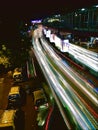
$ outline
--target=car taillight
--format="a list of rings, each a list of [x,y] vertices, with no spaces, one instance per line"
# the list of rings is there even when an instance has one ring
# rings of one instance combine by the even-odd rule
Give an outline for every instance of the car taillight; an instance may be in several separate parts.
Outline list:
[[[48,107],[48,103],[44,104]]]
[[[39,107],[35,106],[35,110],[39,109],[37,108]]]

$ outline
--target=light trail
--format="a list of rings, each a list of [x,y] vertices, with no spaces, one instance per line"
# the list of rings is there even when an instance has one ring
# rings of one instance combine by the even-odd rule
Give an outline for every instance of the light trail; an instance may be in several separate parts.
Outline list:
[[[46,53],[47,51],[50,57],[51,55],[51,60],[52,58],[54,63],[55,61],[56,66],[57,64],[60,69],[61,67],[62,72],[66,74],[73,83],[77,86],[78,86],[79,90],[80,88],[81,90],[82,91],[88,95],[88,99],[89,97],[93,104],[96,104],[94,105],[98,106],[98,98],[97,94],[93,91],[93,89],[90,84],[89,84],[85,81],[82,79],[72,71],[70,67],[68,66],[65,67],[65,64],[63,63],[61,58],[55,53],[53,49],[52,50],[48,44],[47,44],[45,40],[41,39],[43,45],[46,50]]]
[[[87,88],[83,88],[82,89],[83,85],[79,85],[79,83],[77,83],[77,78],[79,77],[76,77],[72,71],[73,70],[69,71],[71,69],[69,68],[68,70],[68,65],[66,68],[65,66],[64,62],[63,64],[61,59],[57,54],[56,56],[52,49],[50,49],[46,42],[42,42],[43,46],[45,49],[44,51],[43,49],[39,43],[37,39],[35,39],[35,42],[33,41],[34,48],[34,52],[41,67],[43,71],[43,72],[47,79],[49,83],[54,94],[54,95],[55,98],[61,110],[62,115],[65,120],[66,120],[66,117],[63,115],[64,113],[61,108],[57,98],[56,96],[57,95],[62,103],[63,104],[68,105],[71,111],[74,116],[74,117],[77,122],[81,127],[83,129],[94,129],[98,128],[96,125],[96,121],[92,122],[91,122],[89,114],[90,116],[90,114],[82,104],[82,108],[77,98],[74,94],[73,91],[70,95],[69,90],[71,89],[67,88],[68,91],[65,91],[65,87],[64,89],[62,85],[61,84],[61,80],[65,86],[65,79],[56,71],[55,70],[52,65],[47,58],[47,54],[53,59],[55,64],[64,71],[64,75],[66,73],[67,76],[70,76],[71,80],[71,81],[76,83],[75,85],[81,88],[81,89],[84,92],[95,102],[93,103],[98,103],[96,100],[96,95],[92,90],[88,85],[84,87],[87,87]],[[85,112],[82,112],[81,109],[85,110]],[[90,91],[87,90],[88,86],[90,90]],[[92,93],[95,94],[95,95],[90,94]],[[88,113],[87,116],[86,115],[86,113]],[[75,79],[73,77],[75,76]],[[78,103],[75,102],[78,101]],[[92,120],[94,119],[92,118],[91,118]],[[68,127],[70,127],[69,124]],[[89,118],[86,117],[88,117],[89,115]],[[55,96],[55,92],[56,94]],[[67,84],[68,86],[68,83]]]

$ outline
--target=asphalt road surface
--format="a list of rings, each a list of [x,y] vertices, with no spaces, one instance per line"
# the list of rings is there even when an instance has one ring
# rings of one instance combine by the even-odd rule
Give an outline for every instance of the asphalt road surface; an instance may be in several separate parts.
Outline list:
[[[17,125],[17,130],[40,130],[42,129],[37,126],[36,117],[37,114],[35,110],[34,111],[34,106],[32,98],[32,95],[27,93],[26,94],[26,100],[24,104],[20,109],[20,114],[21,119],[19,119],[18,126]],[[13,80],[12,78],[7,76],[7,74],[3,74],[5,75],[1,75],[0,78],[0,109],[5,109],[7,108],[8,100],[8,94],[10,90],[10,89],[13,85]],[[25,85],[26,86],[28,85],[32,90],[32,91],[38,87],[40,87],[42,82],[44,81],[42,80],[44,80],[42,75],[41,74],[41,70],[40,72],[39,66],[35,58],[36,70],[36,72],[37,76],[25,82],[20,83],[16,84],[25,89]]]

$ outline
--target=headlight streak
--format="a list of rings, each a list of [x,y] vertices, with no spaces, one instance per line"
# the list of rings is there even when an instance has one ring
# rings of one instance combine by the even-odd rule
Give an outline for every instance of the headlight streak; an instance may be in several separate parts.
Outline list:
[[[57,77],[51,76],[51,80],[54,85],[56,88],[55,88],[57,92],[57,93],[61,94],[59,95],[63,97],[62,98],[68,105],[68,107],[69,105],[71,109],[75,116],[76,116],[77,120],[82,128],[86,128],[87,126],[86,125],[82,120],[77,113],[77,112],[76,112],[74,112],[78,110],[74,110],[75,109],[77,108],[74,106],[73,107],[72,106],[72,104],[71,104],[68,96],[66,100],[65,92],[66,91],[62,89],[62,86],[61,86],[56,78]],[[46,64],[43,64],[44,61],[45,63],[44,58],[44,57],[43,53],[41,51],[39,55],[38,53],[40,52],[36,53],[40,56],[39,57],[42,57],[43,57],[43,58],[40,59],[40,58],[39,59],[41,60],[42,64],[43,65],[46,67],[44,68],[48,68],[48,66],[46,66]],[[47,71],[48,69],[45,69],[48,74],[48,75],[52,75],[54,74],[50,73],[50,71]],[[36,47],[35,51],[37,49]],[[74,109],[73,108],[74,107],[75,107]],[[78,111],[78,112],[78,113],[80,112]],[[42,55],[40,55],[40,54],[41,54]],[[54,78],[53,79],[53,77],[54,77]],[[57,90],[58,90],[59,91],[57,91]],[[87,127],[87,129],[88,129],[88,128]]]
[[[48,67],[46,62],[44,61],[46,61],[45,58],[45,57],[41,51],[40,54],[36,47],[36,45],[34,45],[34,52],[42,69],[44,74],[50,85],[53,86],[53,85],[57,86],[58,85],[54,83],[56,83],[53,77],[51,76],[53,75],[49,72],[51,71],[48,71],[48,68],[50,67]],[[53,88],[51,88],[54,95],[54,99],[55,98],[57,103],[58,103],[59,108],[61,111],[62,117],[63,117],[66,124],[69,129],[71,130],[71,127],[68,122],[65,115],[64,116],[64,111],[63,113],[62,109],[59,104],[59,101],[58,101],[56,96],[53,90]],[[44,62],[45,67],[44,65],[43,67],[43,65],[41,62],[42,61],[43,62]],[[41,55],[43,57],[41,60],[41,61],[40,60]],[[52,75],[49,77],[51,78],[47,77],[47,75]],[[51,81],[52,79],[52,85],[51,84],[50,80]],[[44,58],[44,60],[42,60],[43,58]],[[36,43],[35,42],[35,44],[36,44]],[[38,43],[37,42],[37,44],[38,44]]]
[[[98,53],[95,52],[92,52],[93,51],[87,50],[87,49],[83,48],[76,45],[75,44],[69,43],[69,49],[72,48],[72,50],[76,51],[77,52],[90,58],[90,59],[92,59],[98,62]],[[50,35],[55,35],[55,37],[57,37],[60,40],[63,40],[59,38],[58,36],[56,36],[56,34],[52,34],[51,32]],[[44,28],[45,32],[48,32],[48,31],[46,31]],[[51,37],[48,38],[51,40]],[[62,43],[60,43],[61,45],[60,46],[62,46]],[[56,43],[55,43],[55,46],[56,46]],[[55,42],[55,40],[54,41]],[[50,30],[49,30],[50,31]],[[45,33],[46,34],[46,33]]]
[[[74,58],[78,60],[79,62],[84,64],[85,65],[89,67],[95,71],[98,72],[98,61],[96,60],[94,60],[88,57],[84,54],[82,54],[78,52],[75,50],[74,51],[72,47],[72,50],[70,47],[69,52],[70,54],[74,56]]]
[[[93,59],[97,61],[98,61],[98,53],[94,52],[91,51],[84,48],[82,48],[76,45],[74,45],[70,43],[70,47],[82,54],[84,54]]]
[[[64,98],[64,101],[66,102],[67,106],[69,102],[72,102],[70,103],[71,105],[69,105],[69,107],[71,110],[73,114],[72,108],[75,107],[74,111],[76,109],[77,112],[80,116],[82,118],[82,120],[84,120],[84,122],[89,122],[89,125],[87,124],[88,127],[89,127],[89,125],[92,127],[92,129],[94,129],[94,127],[92,126],[92,124],[90,123],[90,120],[92,121],[96,129],[98,125],[98,123],[96,121],[93,116],[89,113],[89,111],[86,109],[86,107],[83,105],[83,103],[78,99],[77,96],[74,94],[73,88],[66,82],[65,79],[62,77],[62,75],[61,76],[57,69],[57,70],[53,67],[52,63],[50,63],[50,61],[47,58],[48,62],[53,69],[55,71],[56,79],[58,77],[57,81],[59,81],[60,80],[63,83],[64,86],[63,87],[60,87],[61,90],[64,87],[64,90],[63,91],[65,91],[66,94],[67,96],[65,96],[65,94],[63,94],[64,96],[63,98]],[[61,96],[62,96],[62,91],[58,90],[58,92],[61,92]],[[82,110],[79,112],[78,107]],[[70,99],[69,97],[73,97]],[[73,101],[69,101],[69,100],[73,100]],[[67,92],[66,92],[66,89],[67,89]],[[61,101],[63,100],[61,99]],[[65,99],[67,99],[67,101]],[[73,102],[75,103],[73,104]],[[89,118],[87,119],[87,117]],[[88,119],[90,119],[89,121]],[[76,116],[76,115],[73,115]],[[79,105],[77,106],[77,105]],[[83,112],[85,112],[83,113]],[[85,116],[85,115],[87,115]],[[68,101],[68,102],[67,101]],[[63,103],[63,102],[62,102]],[[83,111],[83,112],[82,112]],[[76,117],[77,118],[77,117]],[[78,121],[78,120],[77,121]]]
[[[71,47],[69,49],[69,53],[75,57],[75,55],[78,55],[77,61],[78,60],[82,63],[89,67],[97,72],[98,70],[98,66],[97,68],[98,64],[98,58],[95,57],[95,58],[90,57],[92,56],[86,55],[86,53],[78,52],[77,50],[73,50],[75,49]],[[83,60],[82,61],[80,60],[79,59],[79,58]],[[88,61],[88,63],[86,62],[84,61]]]
[[[82,101],[82,102],[88,108],[86,109],[87,111],[89,110],[93,114],[93,116],[91,115],[90,118],[92,118],[94,120],[95,123],[94,124],[98,124],[96,121],[96,120],[98,120],[98,114],[95,113],[95,111],[85,102],[84,99],[80,97],[80,95],[73,88],[71,88],[74,91],[75,95],[77,95],[78,98]],[[96,120],[93,118],[93,116],[96,118]],[[87,109],[89,109],[87,110]],[[97,126],[98,126],[98,125]]]
[[[78,89],[80,89],[88,95],[88,99],[89,97],[92,99],[90,99],[92,102],[93,103],[97,106],[98,106],[98,98],[97,100],[98,96],[93,90],[90,84],[89,84],[79,77],[74,73],[72,71],[68,66],[67,69],[64,65],[64,64],[61,59],[62,58],[58,58],[54,59],[56,58],[52,56],[54,56],[53,53],[55,54],[55,52],[52,50],[51,52],[50,46],[48,46],[46,42],[42,39],[41,40],[43,45],[46,49],[46,53],[47,51],[50,57],[51,55],[51,57],[55,63],[56,64],[61,68],[62,72],[66,74],[71,80],[72,81],[74,82],[72,83],[76,83],[74,84],[80,88]],[[54,55],[56,56],[58,54]]]
[[[88,122],[89,121],[85,122],[86,119],[84,118],[86,118],[84,114],[84,117],[81,112],[81,111],[78,110],[78,107],[76,107],[78,104],[81,109],[84,107],[81,108],[81,104],[80,106],[78,102],[77,105],[72,102],[74,101],[70,99],[71,95],[70,94],[70,98],[69,95],[65,92],[64,88],[63,88],[58,80],[57,76],[55,75],[54,74],[51,69],[47,63],[47,59],[45,55],[44,56],[44,52],[42,52],[42,49],[38,49],[37,51],[37,48],[40,48],[40,45],[35,43],[37,45],[34,45],[34,53],[35,51],[36,57],[37,57],[39,61],[41,66],[43,67],[41,68],[45,68],[43,70],[47,72],[44,72],[45,74],[50,75],[52,76],[46,78],[52,82],[51,88],[52,86],[53,88],[57,94],[65,103],[66,105],[67,103],[69,107],[70,105],[71,110],[75,116],[78,121],[77,121],[83,129],[87,129],[85,128],[89,129],[89,127],[92,127],[93,129],[93,125],[88,123]],[[64,81],[66,80],[62,79],[63,78],[59,76],[59,75],[58,73],[59,80],[60,80],[65,83]],[[57,61],[57,62],[61,62],[61,60],[58,56]],[[51,53],[53,58],[54,58],[55,61],[54,55],[55,57],[54,53],[55,52]],[[79,102],[77,98],[74,99],[75,103],[77,101]],[[72,98],[73,96],[74,98],[73,93],[70,93],[72,94]],[[62,70],[63,68],[65,66],[62,66]],[[78,115],[75,114],[79,113],[78,114]],[[49,49],[48,47],[47,49]],[[50,53],[49,51],[48,53]],[[61,68],[61,65],[60,66]]]
[[[82,128],[83,127],[86,128],[86,126],[84,122],[82,123],[82,121],[80,117],[78,117],[79,115],[74,110],[73,107],[72,108],[70,102],[68,102],[68,100],[67,100],[65,95],[62,95],[62,93],[65,93],[65,91],[60,90],[61,86],[59,87],[60,84],[59,83],[55,76],[52,74],[51,70],[49,71],[48,72],[51,72],[51,73],[48,73],[48,75],[51,75],[50,79],[52,82],[55,88],[52,88],[55,89],[57,91],[57,93],[61,95],[64,101],[66,101],[68,105],[69,104],[70,107],[70,106],[75,116],[77,116],[79,122]],[[48,68],[49,69],[49,67],[47,65],[46,68]],[[47,69],[46,69],[46,73],[47,73]],[[44,55],[40,53],[41,55]],[[44,59],[44,62],[45,62],[45,59]],[[40,56],[40,55],[39,56]],[[80,121],[79,120],[80,120]],[[82,124],[81,123],[82,123]]]

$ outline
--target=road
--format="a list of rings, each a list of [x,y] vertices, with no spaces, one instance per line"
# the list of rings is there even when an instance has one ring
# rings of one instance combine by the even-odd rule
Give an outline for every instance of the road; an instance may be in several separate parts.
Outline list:
[[[20,114],[22,114],[22,120],[18,125],[17,130],[43,130],[43,129],[38,127],[37,125],[37,121],[36,120],[37,114],[35,110],[34,111],[34,106],[32,98],[32,95],[31,95],[27,93],[26,94],[26,103],[21,108]],[[10,89],[13,85],[13,79],[7,76],[7,74],[6,74],[2,76],[0,76],[0,109],[6,109],[7,105],[8,101],[7,103],[8,94]],[[37,76],[25,82],[24,82],[17,84],[23,88],[27,85],[32,89],[32,91],[38,87],[41,87],[43,82],[45,82],[45,80],[38,63],[32,51],[32,58],[34,59],[34,63],[36,71]],[[46,130],[54,130],[54,129],[58,130],[62,128],[64,130],[65,130],[66,127],[63,120],[61,115],[60,114],[59,110],[56,106],[56,108],[53,113],[50,122],[48,122],[49,124],[49,129]]]
[[[90,112],[95,112],[96,110],[96,114],[97,116],[97,96],[94,92],[93,89],[89,84],[89,90],[88,87],[88,83],[81,78],[78,78],[82,76],[77,74],[76,76],[76,72],[71,70],[69,66],[65,64],[65,61],[63,64],[63,60],[57,55],[55,53],[43,38],[39,39],[41,40],[37,39],[36,40],[34,46],[34,50],[36,54],[38,60],[41,65],[42,69],[46,76],[47,75],[51,75],[51,77],[47,76],[47,80],[51,81],[51,83],[55,91],[59,98],[60,99],[64,99],[62,100],[64,101],[60,100],[63,104],[65,103],[66,105],[66,101],[65,98],[61,98],[63,94],[63,97],[69,97],[75,108],[78,104],[78,102],[81,103],[80,108],[80,109],[77,110],[84,110],[82,109],[81,109],[81,105],[84,109],[84,104],[83,106],[84,101],[86,101],[85,105],[89,108]],[[66,88],[68,90],[66,90],[67,92],[65,93],[60,92],[61,88],[65,91]],[[73,86],[71,88],[74,89],[75,91],[75,95],[74,93],[72,89],[71,91],[70,87],[66,87],[69,85],[69,86]],[[95,101],[93,100],[92,99],[91,95],[93,95],[93,92],[95,97]],[[86,115],[88,117],[87,113],[84,112],[86,111],[83,111]],[[60,83],[62,82],[62,87],[61,87]],[[66,80],[68,84],[68,85],[66,85]],[[80,99],[81,101],[81,102],[77,100]],[[78,99],[76,96],[77,93]],[[68,106],[70,107],[69,103]],[[94,110],[91,109],[92,107]],[[98,116],[94,117],[96,118]],[[64,79],[63,77],[64,74]],[[72,101],[74,100],[75,102]],[[94,113],[93,115],[95,116]],[[91,92],[92,94],[90,94]],[[91,96],[91,100],[90,98]],[[54,78],[51,78],[52,77]],[[59,89],[56,89],[57,88]],[[90,105],[90,108],[89,107]]]
[[[21,126],[21,127],[20,127],[18,127],[23,129],[18,129],[19,130],[40,130],[40,128],[38,128],[36,120],[36,116],[37,114],[35,110],[34,111],[34,106],[32,98],[32,95],[28,94],[26,94],[26,102],[21,108],[21,113],[24,114],[24,118],[21,123],[20,121],[20,123],[19,125]],[[8,102],[8,94],[10,89],[13,85],[13,79],[7,76],[7,74],[6,74],[2,76],[0,76],[0,109],[6,109]],[[43,82],[43,78],[40,72],[40,74],[39,75],[40,70],[39,72],[39,67],[37,63],[36,65],[37,77],[35,78],[33,78],[25,82],[20,83],[16,84],[19,85],[19,86],[24,88],[27,85],[31,87],[33,91],[35,88],[36,90],[36,88],[41,86],[41,82]],[[23,128],[22,125],[24,125],[24,126]],[[37,62],[36,59],[35,62]],[[40,76],[41,75],[41,78]]]
[[[42,129],[38,128],[36,120],[37,113],[36,112],[34,109],[34,105],[32,100],[32,96],[28,94],[26,94],[26,103],[25,105],[21,107],[22,112],[24,116],[23,122],[21,122],[21,126],[22,124],[25,126],[21,128],[23,129],[17,129],[20,130],[40,130]],[[8,78],[7,75],[5,75],[0,77],[0,109],[6,109],[7,103],[7,99],[8,93],[10,89],[13,85],[13,81],[12,78]],[[37,88],[37,87],[41,87],[42,83],[46,81],[45,80],[42,73],[41,74],[41,70],[37,61],[33,53],[34,52],[30,52],[32,53],[31,58],[33,58],[37,76],[26,82],[19,83],[20,86],[24,88],[27,85],[31,87],[32,89],[33,90]],[[64,123],[65,122],[61,123],[61,119],[60,118],[61,116],[55,111],[53,111],[57,113],[53,114],[55,115],[55,118],[54,118],[56,121],[50,123],[51,124],[53,125],[50,125],[50,129],[48,130],[52,130],[53,128],[57,130],[58,130],[65,127]],[[57,126],[59,125],[59,127],[55,127]],[[59,117],[57,116],[59,115]],[[55,124],[53,123],[55,122]]]

